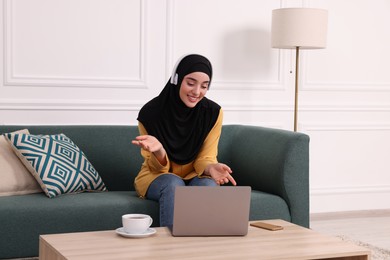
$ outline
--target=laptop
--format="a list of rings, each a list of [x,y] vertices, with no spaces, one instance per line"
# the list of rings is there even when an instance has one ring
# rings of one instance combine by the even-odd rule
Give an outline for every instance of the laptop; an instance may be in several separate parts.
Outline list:
[[[171,229],[173,236],[245,236],[248,231],[248,227],[250,207],[251,187],[247,186],[220,186],[216,187],[200,186],[178,186],[175,191],[173,226]]]

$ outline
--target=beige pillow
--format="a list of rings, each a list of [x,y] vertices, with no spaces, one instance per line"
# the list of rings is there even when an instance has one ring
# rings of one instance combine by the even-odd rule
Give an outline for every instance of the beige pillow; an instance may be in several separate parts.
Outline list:
[[[3,135],[0,135],[0,196],[22,195],[25,194],[38,193],[43,191],[35,179],[15,154]],[[28,129],[24,129],[13,133],[22,133],[29,134]]]

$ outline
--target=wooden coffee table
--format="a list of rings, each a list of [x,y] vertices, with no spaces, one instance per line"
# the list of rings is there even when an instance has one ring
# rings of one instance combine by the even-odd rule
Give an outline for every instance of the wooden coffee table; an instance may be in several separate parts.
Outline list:
[[[266,220],[265,222],[283,226],[284,230],[276,231],[270,231],[249,226],[248,236],[240,237],[172,237],[170,231],[166,228],[156,228],[157,233],[149,237],[141,238],[127,238],[117,235],[114,230],[109,231],[87,232],[46,235],[40,236],[39,260],[82,259],[185,259],[189,258],[204,259],[279,259],[339,259],[350,260],[355,259],[362,260],[370,259],[371,252],[367,249],[345,242],[338,238],[325,235],[316,232],[281,220]]]

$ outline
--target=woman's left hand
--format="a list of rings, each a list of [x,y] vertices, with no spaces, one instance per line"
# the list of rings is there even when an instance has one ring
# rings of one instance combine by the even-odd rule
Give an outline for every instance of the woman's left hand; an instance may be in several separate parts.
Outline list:
[[[210,176],[214,179],[217,184],[222,185],[227,183],[230,182],[235,186],[237,185],[235,179],[231,176],[232,172],[231,168],[225,164],[221,163],[217,163],[215,164],[211,164],[207,166],[205,170],[205,174]]]

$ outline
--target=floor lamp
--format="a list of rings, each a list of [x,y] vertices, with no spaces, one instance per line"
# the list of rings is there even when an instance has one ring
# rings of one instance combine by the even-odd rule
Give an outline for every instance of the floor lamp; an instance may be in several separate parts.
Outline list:
[[[298,96],[299,54],[300,49],[318,49],[326,47],[328,10],[309,8],[282,8],[280,9],[276,9],[272,11],[271,44],[273,48],[286,49],[296,49],[295,80],[295,89],[294,112],[294,131],[297,131]]]

